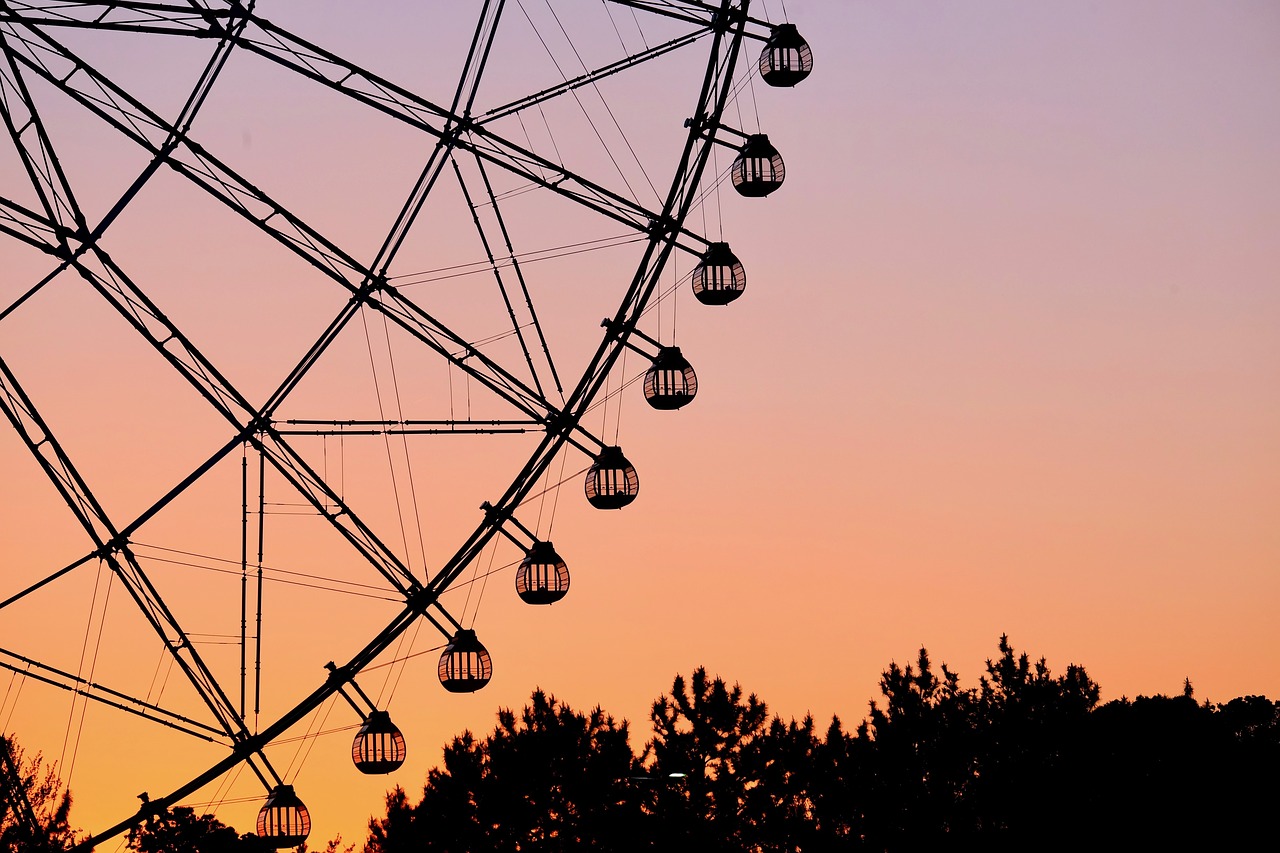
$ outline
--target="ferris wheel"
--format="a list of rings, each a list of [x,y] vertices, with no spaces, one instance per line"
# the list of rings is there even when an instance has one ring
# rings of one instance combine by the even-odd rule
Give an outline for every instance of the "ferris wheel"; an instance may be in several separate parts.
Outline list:
[[[360,22],[336,25],[317,4],[245,0],[99,2],[0,0],[0,112],[13,144],[0,160],[0,213],[5,279],[0,285],[0,406],[12,428],[0,501],[15,519],[0,600],[0,672],[8,679],[0,723],[36,691],[72,696],[71,727],[89,705],[210,743],[216,754],[85,840],[100,844],[235,771],[252,774],[264,787],[256,832],[279,848],[299,845],[311,828],[302,797],[268,751],[329,702],[349,707],[360,723],[350,754],[360,773],[388,773],[405,762],[405,738],[365,679],[403,664],[420,629],[440,636],[437,677],[446,692],[473,693],[491,680],[494,662],[469,609],[472,589],[493,573],[510,571],[519,600],[552,605],[569,592],[569,569],[549,535],[561,494],[601,510],[626,508],[639,494],[639,474],[619,442],[618,409],[628,395],[659,411],[684,408],[700,390],[694,370],[675,341],[677,305],[726,306],[745,292],[745,268],[721,227],[720,204],[770,195],[784,183],[784,160],[752,118],[756,83],[790,88],[810,74],[813,55],[793,24],[771,22],[760,0],[485,0],[469,13],[362,3]],[[357,644],[287,649],[315,665],[289,682],[289,695],[263,703],[264,586],[274,582],[364,596],[380,607]],[[281,540],[346,574],[308,574],[263,558]],[[52,652],[53,615],[73,612],[86,626]],[[100,650],[115,641],[128,661],[158,653],[161,665],[111,667]],[[218,578],[217,591],[168,574],[176,565]],[[230,631],[199,632],[213,608],[225,608]],[[421,546],[424,529],[459,532],[447,545]],[[406,33],[422,50],[410,56],[384,47]],[[417,460],[433,451],[441,461],[428,477]],[[499,545],[518,554],[509,566],[494,563]],[[161,670],[182,688],[156,688]],[[455,508],[472,487],[482,500]]]

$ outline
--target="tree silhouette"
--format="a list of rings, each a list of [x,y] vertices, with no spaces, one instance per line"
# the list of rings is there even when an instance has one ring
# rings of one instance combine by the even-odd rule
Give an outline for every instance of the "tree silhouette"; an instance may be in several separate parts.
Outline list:
[[[537,689],[520,713],[499,709],[497,726],[482,740],[465,731],[445,746],[442,765],[430,771],[417,804],[399,787],[387,794],[385,816],[371,820],[362,853],[510,851],[642,851],[654,849],[770,853],[824,851],[912,851],[934,847],[996,851],[1116,846],[1242,848],[1274,833],[1270,818],[1280,793],[1280,703],[1255,695],[1220,704],[1197,703],[1189,679],[1178,696],[1125,697],[1099,705],[1100,688],[1079,665],[1056,674],[1002,638],[977,685],[967,689],[945,664],[936,669],[924,648],[908,666],[888,665],[866,719],[850,734],[835,717],[821,734],[811,716],[783,722],[760,698],[699,668],[651,705],[652,737],[636,755],[629,741],[629,728],[598,708],[583,714]],[[7,768],[0,819],[0,853],[40,853],[68,848],[77,839],[69,824],[71,798],[39,756],[28,760],[10,740],[0,739]],[[135,853],[264,853],[266,843],[180,805],[131,831],[127,848]],[[324,853],[352,853],[335,838]]]
[[[396,789],[387,798],[387,817],[371,821],[366,853],[406,853],[411,850],[462,853],[479,850],[587,851],[600,849],[598,840],[609,836],[619,842],[606,849],[627,850],[640,845],[637,832],[640,806],[629,785],[636,768],[626,723],[620,725],[598,708],[584,715],[538,690],[518,717],[509,708],[498,711],[498,726],[482,741],[466,731],[445,748],[443,768],[430,770],[420,803],[411,806],[402,790]]]
[[[1028,843],[1043,836],[1045,818],[1061,821],[1066,833],[1080,822],[1069,817],[1083,805],[1080,795],[1083,774],[1093,772],[1079,760],[1089,752],[1088,724],[1101,690],[1082,667],[1073,664],[1060,676],[1053,676],[1043,657],[1031,665],[1028,654],[1015,654],[1006,635],[999,640],[1000,658],[986,661],[986,675],[982,677],[974,699],[975,707],[974,773],[962,795],[979,807],[969,814],[972,830],[988,838],[996,834],[1008,840],[1021,837]]]
[[[41,754],[28,759],[12,739],[0,735],[0,771],[5,775],[0,781],[0,853],[42,853],[46,850],[61,850],[69,847],[78,839],[68,823],[72,800],[69,791],[64,791],[54,769],[44,767]]]
[[[775,715],[760,734],[743,744],[740,759],[741,776],[746,782],[741,805],[740,840],[751,849],[761,851],[786,851],[819,849],[841,839],[842,835],[830,832],[840,824],[829,812],[829,805],[839,800],[831,796],[830,784],[834,767],[822,741],[817,735],[812,717],[807,715],[799,724],[794,719],[785,724]],[[843,746],[845,737],[837,719],[827,733],[827,738]]]
[[[748,816],[743,809],[747,788],[756,785],[744,754],[752,742],[762,737],[768,718],[766,705],[753,694],[744,698],[740,685],[729,688],[721,678],[709,679],[704,668],[696,669],[688,683],[682,676],[675,677],[670,696],[662,695],[653,705],[651,713],[654,735],[643,755],[651,779],[681,779],[684,784],[667,784],[657,788],[652,812],[660,824],[663,842],[709,851],[736,849],[729,840],[738,840]]]
[[[1088,805],[1100,822],[1114,827],[1117,840],[1146,844],[1159,843],[1180,846],[1200,844],[1221,848],[1254,846],[1262,831],[1275,834],[1269,823],[1280,791],[1276,770],[1280,751],[1280,705],[1259,697],[1238,698],[1224,705],[1197,704],[1190,694],[1173,697],[1161,696],[1117,699],[1102,706],[1091,717],[1090,735],[1095,744],[1097,772]]]
[[[177,806],[131,830],[128,836],[127,849],[139,853],[270,853],[275,849],[252,833],[242,835],[210,814],[197,815],[191,807]]]
[[[931,846],[981,850],[1054,849],[1106,846],[1239,846],[1263,830],[1280,794],[1280,705],[1254,695],[1219,705],[1197,704],[1188,681],[1181,695],[1120,699],[1099,706],[1099,687],[1079,665],[1054,675],[1043,658],[1034,661],[1002,637],[977,686],[965,688],[946,665],[936,668],[923,648],[910,665],[889,664],[865,721],[851,734],[836,717],[821,734],[811,717],[783,722],[760,698],[699,668],[652,704],[652,737],[637,757],[631,753],[625,723],[619,725],[598,709],[583,716],[536,690],[520,717],[504,709],[493,733],[482,741],[465,732],[445,748],[443,767],[430,771],[422,800],[414,805],[399,788],[388,796],[386,817],[373,821],[365,853],[449,850],[580,850],[817,851],[915,851]]]
[[[885,706],[871,701],[868,720],[858,728],[857,739],[862,742],[859,765],[851,769],[857,779],[862,801],[860,834],[889,848],[905,849],[939,843],[948,836],[965,835],[966,823],[960,813],[966,804],[962,794],[973,773],[971,758],[976,726],[973,692],[959,689],[958,676],[943,665],[941,679],[936,677],[926,650],[921,648],[915,666],[899,667],[895,661],[883,674],[879,683]]]
[[[996,851],[1116,846],[1242,848],[1274,833],[1270,818],[1280,794],[1280,704],[1256,695],[1221,704],[1197,703],[1189,679],[1178,696],[1125,697],[1099,705],[1100,688],[1079,665],[1054,675],[1043,658],[1034,662],[1002,637],[977,686],[966,688],[945,664],[936,671],[925,648],[905,667],[892,662],[880,677],[880,696],[853,734],[835,717],[821,735],[812,717],[783,722],[760,698],[699,668],[651,705],[652,736],[637,756],[629,743],[629,728],[598,708],[583,714],[537,689],[520,713],[501,708],[496,728],[482,740],[465,731],[445,746],[442,765],[430,771],[417,804],[399,787],[387,794],[385,816],[371,820],[362,853],[513,851],[642,851],[654,849],[770,853],[824,851],[912,851],[934,847]],[[28,760],[10,739],[0,739],[6,774],[0,818],[0,853],[43,853],[67,848],[78,839],[69,822],[71,798],[39,756]],[[261,840],[180,805],[134,829],[126,842],[133,853],[262,853],[270,848]],[[335,838],[324,853],[351,853]]]

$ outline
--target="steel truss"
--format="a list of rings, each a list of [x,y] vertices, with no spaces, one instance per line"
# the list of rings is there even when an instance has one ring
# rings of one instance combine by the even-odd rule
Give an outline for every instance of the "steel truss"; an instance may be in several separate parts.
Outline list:
[[[767,40],[771,25],[748,14],[749,0],[609,0],[616,5],[687,26],[684,33],[506,103],[476,109],[478,93],[504,15],[504,0],[485,0],[451,104],[439,105],[277,25],[258,13],[255,0],[192,0],[186,3],[0,0],[0,113],[39,205],[37,210],[0,196],[0,234],[48,256],[51,270],[0,309],[2,324],[63,273],[74,272],[227,423],[224,442],[134,518],[114,518],[98,499],[7,362],[0,358],[0,409],[83,529],[90,545],[86,555],[0,602],[0,611],[84,565],[105,563],[202,700],[213,722],[202,722],[41,662],[38,656],[0,649],[0,667],[229,748],[223,758],[84,842],[85,850],[170,807],[242,762],[268,787],[283,782],[262,751],[346,685],[422,619],[449,638],[463,626],[439,600],[507,524],[528,532],[513,516],[567,446],[594,456],[609,444],[582,424],[659,290],[661,276],[677,249],[700,258],[713,241],[687,227],[734,85],[743,42]],[[138,530],[238,448],[250,447],[331,527],[402,601],[399,611],[366,645],[281,716],[255,730],[228,695],[144,570],[132,546]],[[177,174],[289,251],[347,295],[342,308],[262,403],[251,402],[158,306],[107,250],[108,229],[162,168]],[[231,54],[246,52],[393,119],[434,141],[427,159],[372,260],[364,263],[194,139],[193,125]],[[291,444],[295,436],[542,433],[534,451],[455,552],[426,578],[419,578]],[[681,153],[660,205],[650,207],[495,132],[496,123],[662,56],[702,44],[708,56]],[[567,388],[535,307],[489,172],[497,171],[619,224],[644,243],[639,262],[593,355]],[[504,404],[511,414],[503,418],[381,421],[277,419],[279,408],[363,310],[374,311]],[[506,366],[458,333],[393,282],[392,265],[440,180],[457,180],[497,284],[524,364]],[[66,36],[85,29],[186,38],[213,45],[210,57],[178,114],[165,118],[77,53]],[[146,165],[101,219],[91,222],[75,194],[33,88],[56,91],[146,154]],[[478,185],[465,179],[459,160],[481,178]]]

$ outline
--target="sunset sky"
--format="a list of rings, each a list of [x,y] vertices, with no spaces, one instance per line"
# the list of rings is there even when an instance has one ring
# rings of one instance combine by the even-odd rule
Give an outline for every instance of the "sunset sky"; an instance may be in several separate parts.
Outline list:
[[[687,219],[691,231],[730,243],[748,270],[748,290],[732,306],[700,306],[687,291],[693,256],[679,254],[662,287],[676,286],[640,329],[680,348],[698,370],[699,397],[678,413],[649,410],[634,383],[583,422],[624,449],[642,477],[639,499],[618,513],[590,509],[578,474],[591,460],[572,448],[551,469],[563,486],[525,504],[516,517],[554,543],[574,574],[570,594],[552,607],[530,608],[513,595],[511,567],[448,592],[442,601],[493,653],[494,681],[474,696],[448,695],[435,680],[440,634],[426,624],[358,680],[406,733],[409,762],[391,777],[360,777],[349,765],[355,712],[330,701],[267,753],[312,810],[314,847],[339,833],[355,842],[393,783],[415,792],[453,734],[491,729],[498,706],[520,706],[536,686],[582,710],[597,705],[632,722],[635,747],[646,740],[649,702],[698,665],[761,696],[777,714],[859,722],[888,662],[912,660],[921,645],[974,685],[1001,634],[1057,671],[1078,662],[1102,685],[1104,699],[1181,690],[1187,676],[1201,700],[1280,692],[1280,6],[1270,2],[957,3],[754,0],[752,14],[795,23],[814,49],[815,72],[794,90],[746,85],[723,123],[767,135],[786,160],[786,184],[768,199],[741,199],[725,184]],[[0,257],[0,353],[116,523],[129,523],[230,438],[229,426],[78,276],[64,273],[13,312],[6,309],[54,267],[44,255],[5,237]],[[345,293],[202,192],[162,169],[106,232],[104,248],[252,403],[263,403],[342,306]],[[431,150],[425,136],[254,57],[233,52],[191,135],[361,261],[371,260]],[[450,556],[532,451],[537,435],[297,439],[296,444],[421,578]],[[386,584],[270,474],[264,564],[276,570],[264,593],[263,725],[323,681],[325,661],[345,661],[399,611]],[[193,776],[226,752],[183,736],[0,670],[0,727],[70,772],[76,825],[98,830]],[[242,455],[238,449],[135,535],[142,564],[224,682],[238,691]],[[93,562],[0,613],[0,647],[88,674],[107,685],[195,713],[196,704],[117,585],[101,620],[108,581]],[[540,319],[573,384],[631,278],[640,249],[623,226],[497,177],[518,252],[610,240],[613,248],[526,264]],[[479,4],[407,3],[258,0],[260,15],[437,102],[450,100]],[[404,418],[499,417],[485,396],[373,314],[359,316],[278,413],[282,418],[363,419],[398,392]],[[642,204],[667,191],[706,59],[697,45],[601,84],[613,115],[598,128]],[[453,173],[446,170],[392,270],[406,293],[474,341],[504,328],[491,273],[447,279],[455,265],[484,259]],[[92,549],[14,430],[0,431],[0,518],[5,598]],[[147,163],[136,147],[37,80],[32,92],[88,218],[99,220]],[[178,111],[213,48],[207,41],[61,31],[68,44],[165,117]],[[528,24],[546,19],[546,0],[512,1],[479,102],[494,106],[561,80]],[[577,105],[564,97],[504,130],[548,151],[547,127],[566,166],[619,182]],[[601,17],[601,3],[556,1],[589,66],[609,61],[667,25]],[[264,792],[246,770],[189,800],[248,832]],[[38,208],[13,145],[0,146],[0,197]],[[504,541],[463,574],[469,580],[520,558]],[[646,367],[629,354],[609,390]],[[345,580],[358,597],[300,575]],[[727,170],[733,152],[721,147],[711,173]]]

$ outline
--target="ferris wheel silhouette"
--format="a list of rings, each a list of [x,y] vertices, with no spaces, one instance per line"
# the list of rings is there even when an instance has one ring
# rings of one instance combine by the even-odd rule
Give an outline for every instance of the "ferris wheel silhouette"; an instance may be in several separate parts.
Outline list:
[[[256,832],[279,848],[300,844],[310,831],[309,811],[265,750],[335,696],[362,719],[350,755],[361,773],[389,773],[405,761],[405,738],[357,680],[423,624],[442,635],[438,679],[447,692],[472,693],[491,681],[494,664],[476,629],[441,600],[497,541],[516,545],[515,590],[530,605],[554,604],[569,592],[570,573],[532,505],[580,474],[585,500],[598,509],[622,509],[639,495],[639,477],[616,435],[586,422],[636,383],[654,410],[679,410],[699,394],[697,376],[660,316],[684,292],[706,306],[728,305],[746,289],[745,268],[723,235],[710,233],[705,211],[722,186],[748,198],[767,196],[783,184],[786,169],[766,134],[728,121],[758,80],[775,87],[795,86],[812,71],[812,53],[794,26],[754,16],[750,0],[485,1],[453,47],[462,64],[438,101],[369,67],[302,34],[307,21],[268,1],[96,2],[0,1],[0,113],[15,146],[0,192],[0,220],[11,278],[0,292],[0,409],[81,537],[69,562],[12,572],[0,592],[0,629],[21,608],[49,607],[72,576],[94,577],[89,622],[70,666],[49,655],[30,621],[2,634],[0,661],[14,685],[59,692],[226,747],[215,761],[185,769],[185,780],[87,838],[82,847],[113,837],[238,768],[254,774],[267,791]],[[200,461],[143,498],[112,501],[102,473],[65,434],[72,426],[53,386],[75,383],[24,354],[35,324],[66,310],[70,298],[89,301],[214,414]],[[129,230],[158,207],[164,199],[162,220],[225,217],[247,239],[290,258],[290,275],[331,299],[278,376],[226,365],[196,331],[213,324],[148,272],[150,256],[168,249]],[[346,115],[367,116],[417,145],[415,169],[385,222],[357,216],[375,245],[335,236],[294,197],[267,188],[318,140],[305,135],[296,148],[252,155],[247,132],[238,152],[217,118],[245,97],[254,74],[293,90],[321,92]],[[264,720],[259,717],[263,581],[277,571],[262,561],[265,519],[288,511],[323,525],[393,612],[340,662],[317,660],[317,678]],[[419,516],[407,442],[442,436],[498,437],[525,436],[515,475],[491,486],[480,517],[442,559],[414,571],[403,518]],[[113,586],[195,700],[178,711],[150,688],[111,687],[92,667]],[[551,317],[565,299],[540,286],[538,263],[622,249],[628,264],[605,290],[610,313],[576,352]],[[225,559],[153,543],[151,530],[193,494],[230,475],[239,488],[237,555]],[[183,564],[230,575],[238,593],[238,630],[218,641],[233,650],[230,661],[213,662],[185,615],[205,602],[179,605],[155,568]],[[289,417],[289,405],[311,393],[351,341],[367,345],[378,417]],[[368,516],[344,480],[361,441],[402,449],[392,467],[401,530]],[[396,359],[442,372],[450,387],[418,416],[401,391]],[[672,107],[683,113],[683,127],[654,131],[640,92],[677,79],[697,91]],[[169,70],[131,66],[133,45],[186,56]],[[108,386],[85,393],[143,394],[128,366],[102,373]],[[112,141],[95,148],[75,136],[79,121]],[[619,374],[628,352],[647,364],[634,380]],[[294,573],[291,583],[359,585]],[[209,264],[243,250],[204,247]],[[579,230],[583,220],[609,226],[603,236]],[[586,470],[564,476],[570,458],[584,460]],[[529,198],[566,212],[543,215]],[[458,222],[471,231],[461,248]]]

